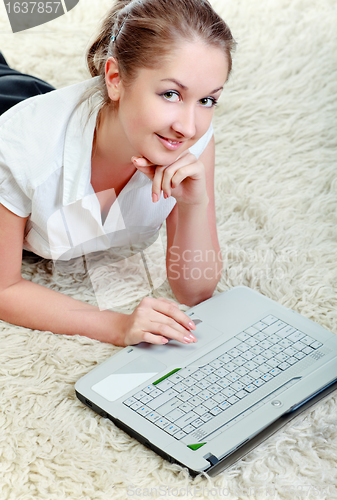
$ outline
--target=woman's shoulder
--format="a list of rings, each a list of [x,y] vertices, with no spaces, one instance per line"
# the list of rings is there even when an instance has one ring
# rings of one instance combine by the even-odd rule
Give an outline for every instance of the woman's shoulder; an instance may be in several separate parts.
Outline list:
[[[12,125],[17,127],[17,120],[20,124],[25,120],[29,120],[31,125],[35,122],[41,123],[41,119],[46,121],[51,125],[56,123],[55,117],[67,116],[72,113],[83,93],[88,89],[95,84],[96,77],[88,80],[78,83],[43,94],[40,94],[26,99],[17,104],[4,113],[0,118],[0,129],[4,131],[9,129]]]
[[[37,182],[40,178],[49,175],[53,171],[62,166],[64,142],[69,122],[83,93],[89,86],[94,84],[94,78],[80,83],[27,99],[11,108],[0,117],[0,162],[8,169],[22,180],[27,179]]]

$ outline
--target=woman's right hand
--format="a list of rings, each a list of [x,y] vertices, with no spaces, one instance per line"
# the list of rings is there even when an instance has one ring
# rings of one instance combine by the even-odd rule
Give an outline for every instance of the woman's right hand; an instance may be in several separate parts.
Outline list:
[[[196,328],[193,322],[185,313],[181,311],[176,303],[164,298],[157,298],[146,297],[141,301],[132,314],[123,316],[122,332],[124,339],[120,345],[128,346],[137,344],[141,342],[145,342],[153,344],[166,344],[169,340],[173,339],[185,344],[196,342],[197,340],[191,331]]]

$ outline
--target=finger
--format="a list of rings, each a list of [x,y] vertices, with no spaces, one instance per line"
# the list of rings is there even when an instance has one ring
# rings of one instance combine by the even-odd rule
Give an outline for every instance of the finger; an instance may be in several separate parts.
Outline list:
[[[154,166],[139,166],[134,163],[134,164],[137,169],[138,170],[143,173],[152,181],[154,177],[156,167]]]
[[[152,306],[154,310],[167,316],[173,319],[178,323],[188,330],[193,330],[197,329],[190,317],[180,310],[176,303],[163,298],[158,299],[153,299],[154,302]]]
[[[155,170],[152,186],[152,198],[154,203],[158,201],[160,199],[162,188],[162,182],[163,174],[165,170],[166,166],[157,166]]]
[[[186,330],[182,333],[177,330],[177,322],[175,326],[171,326],[162,322],[163,314],[158,322],[152,321],[150,326],[144,334],[145,339],[145,333],[157,336],[157,337],[161,337],[167,341],[171,340],[175,340],[184,344],[188,344],[196,342],[196,340],[193,334]],[[168,343],[164,341],[158,341],[156,338],[156,343]],[[148,338],[148,334],[146,337]]]
[[[178,186],[186,177],[190,177],[195,176],[200,169],[199,163],[194,155],[188,154],[178,160],[169,166],[165,169],[163,178],[162,183],[162,188],[164,195],[171,196],[172,189]],[[175,173],[182,171],[180,178],[175,177]]]
[[[158,335],[151,333],[147,331],[147,332],[144,333],[143,337],[143,341],[151,344],[160,345],[166,344],[170,341],[168,339],[160,335]]]
[[[160,330],[155,332],[169,337],[178,340],[182,341],[183,338],[186,337],[190,338],[192,341],[196,341],[194,336],[189,327],[187,328],[179,323],[174,319],[162,313],[156,312],[158,311],[153,311],[153,315],[149,318],[152,323],[156,324],[160,324],[162,325]],[[174,335],[174,337],[171,336]]]
[[[155,164],[151,162],[147,159],[145,157],[141,157],[133,156],[131,159],[132,162],[138,167],[144,167],[155,166]]]

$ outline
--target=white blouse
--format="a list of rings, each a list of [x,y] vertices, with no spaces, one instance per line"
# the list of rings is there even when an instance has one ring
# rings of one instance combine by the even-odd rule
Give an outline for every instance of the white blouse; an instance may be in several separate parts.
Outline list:
[[[28,217],[24,239],[24,248],[48,259],[65,260],[114,247],[119,247],[145,241],[156,233],[175,205],[175,199],[171,197],[165,200],[162,196],[158,203],[153,203],[151,194],[152,182],[140,170],[135,173],[113,203],[103,224],[100,204],[91,184],[91,152],[98,107],[88,120],[88,102],[77,105],[84,91],[97,83],[95,77],[84,82],[25,100],[9,110],[0,117],[0,203],[20,217]],[[213,134],[212,124],[207,132],[190,150],[197,158],[202,154]]]

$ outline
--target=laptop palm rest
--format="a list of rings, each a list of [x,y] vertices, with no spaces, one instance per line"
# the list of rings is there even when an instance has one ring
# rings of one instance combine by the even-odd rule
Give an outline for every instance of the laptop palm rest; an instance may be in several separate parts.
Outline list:
[[[134,389],[140,384],[144,383],[152,377],[166,368],[166,364],[162,363],[152,356],[145,355],[141,355],[116,371],[92,386],[92,390],[109,401],[114,401],[121,397],[125,394]]]

